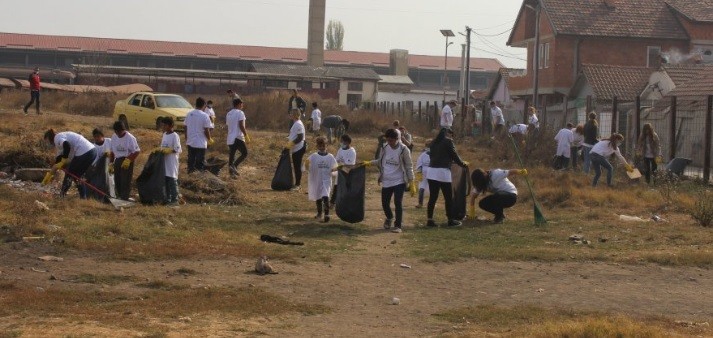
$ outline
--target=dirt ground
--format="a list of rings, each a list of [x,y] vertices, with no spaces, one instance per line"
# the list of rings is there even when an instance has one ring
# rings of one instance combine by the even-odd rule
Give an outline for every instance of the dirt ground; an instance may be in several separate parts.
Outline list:
[[[330,310],[325,313],[307,315],[290,313],[274,317],[264,316],[248,319],[232,318],[221,314],[194,313],[189,320],[178,318],[168,319],[146,318],[147,322],[157,322],[167,336],[209,336],[264,335],[281,337],[334,336],[435,336],[454,332],[454,324],[437,318],[434,314],[468,306],[487,305],[509,306],[529,304],[546,308],[558,308],[626,315],[636,317],[660,316],[676,320],[710,323],[713,318],[713,273],[710,269],[693,267],[674,267],[650,264],[631,265],[575,260],[571,262],[505,262],[470,259],[451,263],[425,263],[408,251],[413,240],[408,233],[425,222],[425,210],[414,209],[415,198],[405,198],[405,231],[402,235],[386,232],[380,227],[383,219],[374,173],[368,175],[366,232],[358,235],[357,244],[323,262],[311,260],[271,261],[280,274],[261,276],[252,273],[255,259],[231,257],[203,259],[178,259],[134,262],[109,260],[89,252],[66,251],[61,254],[63,261],[47,262],[38,260],[39,256],[56,253],[49,244],[35,242],[0,244],[0,282],[9,281],[26,288],[42,288],[43,292],[58,290],[77,290],[139,295],[143,291],[133,283],[103,284],[71,282],[70,277],[84,274],[133,276],[136,280],[163,281],[193,288],[256,287],[296,302],[324,305]],[[64,336],[68,333],[91,336],[132,336],[145,334],[142,330],[118,329],[93,320],[69,321],[58,318],[37,318],[25,313],[0,322],[0,330],[20,329],[26,336]],[[248,182],[268,182],[273,168],[258,164],[257,170],[249,163],[240,177]],[[305,201],[303,210],[294,212],[292,217],[303,217],[311,223],[315,208],[302,192],[284,192]],[[531,203],[517,205],[511,212],[519,217],[531,214]],[[250,187],[252,193],[263,192],[268,183]],[[196,274],[184,275],[173,273],[178,269],[193,269]],[[235,324],[244,327],[246,331],[234,332]],[[440,203],[436,212],[442,219],[443,207]],[[399,298],[400,304],[392,305],[393,297]],[[479,228],[460,229],[477,232]],[[334,227],[343,223],[333,220]],[[452,231],[442,228],[436,231]]]

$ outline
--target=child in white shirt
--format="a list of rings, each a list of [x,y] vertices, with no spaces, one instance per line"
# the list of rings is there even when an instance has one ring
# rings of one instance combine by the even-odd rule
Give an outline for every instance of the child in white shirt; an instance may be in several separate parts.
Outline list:
[[[164,154],[165,178],[165,185],[166,199],[165,203],[169,205],[178,205],[178,182],[177,182],[179,167],[179,155],[182,151],[179,134],[173,131],[174,123],[173,119],[169,117],[164,117],[162,123],[164,132],[159,150]]]
[[[352,167],[356,165],[356,158],[357,156],[355,148],[351,147],[352,138],[346,134],[342,135],[339,149],[337,152],[336,160],[338,165]],[[330,203],[335,204],[337,195],[337,182],[335,182],[330,200]]]
[[[316,134],[318,134],[321,127],[321,112],[318,108],[318,103],[313,101],[312,105],[313,109],[310,120],[312,121],[312,131]]]
[[[332,185],[332,172],[337,169],[337,162],[333,155],[326,152],[326,138],[320,136],[316,140],[316,146],[318,151],[310,155],[306,161],[305,166],[308,170],[308,197],[310,201],[316,201],[317,211],[316,219],[321,219],[324,211],[324,223],[329,222],[329,198]]]
[[[430,151],[431,139],[427,139],[425,143],[425,147],[423,151],[417,160],[416,167],[416,179],[419,183],[418,198],[418,204],[415,208],[422,208],[424,199],[425,193],[428,193],[428,181],[426,178],[429,166],[430,166]]]

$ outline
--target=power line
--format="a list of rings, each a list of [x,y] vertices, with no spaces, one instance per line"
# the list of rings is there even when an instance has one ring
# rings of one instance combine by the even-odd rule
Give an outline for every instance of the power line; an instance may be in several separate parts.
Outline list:
[[[509,29],[500,33],[490,35],[486,34],[480,34],[476,32],[474,32],[476,35],[486,37],[494,37],[503,35],[512,31],[512,28]]]
[[[520,58],[526,55],[526,53],[520,54],[518,54],[512,53],[502,49],[491,42],[479,36],[477,36],[479,40],[489,47],[495,50],[496,52],[507,55],[517,58]]]
[[[473,30],[485,30],[497,28],[504,26],[509,25],[515,22],[517,20],[513,20],[511,21],[505,22],[505,23],[494,26],[482,28],[473,28]]]
[[[520,57],[507,55],[495,52],[488,50],[478,48],[474,47],[471,47],[472,49],[484,52],[490,54],[499,56],[507,58],[515,59],[523,61],[528,61],[525,59]]]

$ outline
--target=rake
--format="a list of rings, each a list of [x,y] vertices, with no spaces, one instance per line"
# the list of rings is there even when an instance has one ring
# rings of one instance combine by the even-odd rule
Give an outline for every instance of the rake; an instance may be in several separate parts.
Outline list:
[[[68,175],[78,181],[78,183],[83,184],[102,196],[108,199],[111,204],[117,209],[131,207],[135,205],[134,202],[113,198],[93,185],[89,183],[85,180],[69,172],[66,168],[61,169]]]
[[[534,209],[534,220],[536,225],[546,224],[548,222],[545,218],[537,201],[529,179],[526,175],[524,178],[533,201]],[[524,164],[522,160],[519,152],[518,147],[514,139],[510,133],[508,133],[508,137],[510,140],[513,146],[515,154],[522,169],[524,169]]]

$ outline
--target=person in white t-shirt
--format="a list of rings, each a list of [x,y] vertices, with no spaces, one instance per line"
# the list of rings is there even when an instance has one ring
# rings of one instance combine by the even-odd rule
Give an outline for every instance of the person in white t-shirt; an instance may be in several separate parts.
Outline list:
[[[44,135],[44,140],[48,143],[54,146],[57,151],[57,156],[53,168],[45,177],[42,183],[45,185],[51,181],[54,175],[58,170],[62,170],[67,167],[66,171],[70,175],[65,175],[60,192],[60,196],[65,196],[71,186],[72,182],[76,182],[79,192],[80,198],[87,198],[86,188],[76,179],[82,177],[93,162],[96,156],[96,151],[94,145],[81,135],[73,132],[63,132],[57,133],[52,129],[48,129]]]
[[[333,155],[326,152],[326,138],[321,136],[316,138],[316,146],[318,150],[309,156],[306,161],[305,166],[308,171],[308,197],[310,201],[316,201],[317,213],[314,219],[320,219],[324,214],[323,222],[329,222],[330,219],[329,214],[330,209],[329,204],[329,198],[332,185],[332,172],[336,170],[338,165],[336,160]]]
[[[504,209],[511,207],[517,202],[517,189],[508,178],[515,175],[520,175],[524,176],[528,174],[527,169],[513,169],[509,170],[495,169],[488,171],[481,169],[475,169],[471,175],[471,182],[473,187],[470,202],[469,219],[475,219],[475,201],[478,196],[487,192],[492,194],[483,198],[479,203],[480,208],[490,213],[494,214],[494,223],[498,224],[503,222],[505,218]]]
[[[316,134],[318,134],[321,127],[322,115],[321,111],[318,107],[318,103],[317,102],[313,102],[312,104],[313,110],[311,114],[310,120],[312,121],[312,131]]]
[[[453,110],[457,105],[457,101],[451,100],[442,109],[440,117],[440,128],[451,128],[453,124],[454,117]]]
[[[113,164],[109,168],[109,172],[114,175],[115,191],[118,199],[129,200],[133,175],[134,162],[141,152],[136,138],[130,133],[126,129],[125,125],[120,121],[116,121],[113,126],[114,134],[111,139],[111,149],[110,160]]]
[[[385,133],[386,142],[379,154],[379,158],[372,161],[364,161],[362,164],[366,166],[376,165],[379,169],[380,173],[378,181],[382,186],[381,194],[382,200],[382,205],[386,218],[383,225],[384,229],[390,230],[392,226],[392,221],[394,227],[391,231],[397,233],[402,233],[403,217],[403,196],[407,188],[412,194],[416,194],[416,187],[414,183],[414,173],[410,150],[399,141],[399,135],[395,129],[388,129]],[[390,206],[392,197],[394,198],[395,210],[395,218]]]
[[[341,142],[338,149],[336,158],[338,165],[345,167],[350,168],[356,165],[356,160],[357,154],[355,148],[351,147],[352,140],[350,136],[346,134],[341,136]],[[335,179],[335,184],[333,188],[332,193],[330,200],[330,203],[335,204],[337,196],[337,182]]]
[[[491,121],[493,128],[493,137],[500,136],[504,131],[505,125],[505,121],[504,116],[501,109],[496,105],[495,101],[490,101],[491,113]]]
[[[422,208],[425,194],[429,193],[429,189],[427,177],[430,164],[430,147],[432,142],[431,138],[425,141],[425,147],[423,151],[419,156],[417,160],[416,167],[416,179],[419,183],[418,198],[418,203],[416,208]]]
[[[241,99],[235,99],[232,101],[233,105],[233,109],[226,114],[226,124],[228,129],[227,142],[229,149],[229,160],[228,162],[230,174],[232,178],[236,178],[238,175],[238,166],[245,160],[248,155],[248,150],[246,144],[251,141],[246,129],[246,117],[244,112],[242,111],[244,104]],[[235,160],[235,155],[238,150],[240,152],[240,156]]]
[[[205,165],[205,154],[208,146],[215,143],[211,136],[211,121],[207,114],[203,111],[206,105],[205,99],[198,97],[196,101],[195,109],[188,113],[185,120],[185,125],[186,141],[188,152],[187,165],[189,174],[196,170],[204,171]]]
[[[605,168],[607,171],[607,184],[610,188],[612,185],[613,167],[607,159],[613,155],[615,155],[623,164],[628,172],[632,172],[634,169],[626,160],[621,153],[619,147],[624,141],[623,135],[614,132],[609,139],[604,139],[596,143],[592,148],[590,153],[591,165],[595,172],[592,185],[595,188],[601,175],[601,167]]]
[[[168,117],[164,117],[162,120],[162,127],[164,132],[160,147],[161,148],[156,149],[164,154],[165,182],[165,193],[166,197],[165,204],[174,206],[178,206],[178,199],[179,195],[178,190],[179,154],[182,153],[182,149],[179,135],[174,130],[174,122],[172,118]]]
[[[105,137],[102,130],[96,127],[92,132],[93,141],[96,151],[96,156],[91,166],[84,175],[89,183],[106,194],[110,194],[110,190],[108,186],[108,178],[106,174],[108,167],[108,161],[111,151],[111,141]],[[88,195],[98,200],[108,202],[104,195],[99,194],[91,189],[87,191]]]
[[[540,125],[539,120],[537,116],[535,107],[530,106],[528,109],[528,123],[529,125],[533,125],[535,129],[539,129]]]
[[[210,99],[206,104],[204,111],[208,116],[211,122],[211,129],[214,129],[216,116],[215,112],[213,108],[213,103]]]
[[[295,179],[295,185],[291,190],[299,190],[302,176],[302,160],[306,151],[307,146],[305,140],[306,131],[303,123],[300,119],[302,112],[298,109],[293,109],[291,113],[292,123],[288,137],[288,141],[285,146],[285,149],[289,149],[291,154]]]
[[[568,169],[570,157],[571,157],[571,144],[574,140],[574,136],[572,130],[573,126],[572,123],[567,123],[566,127],[560,130],[556,135],[554,139],[557,142],[556,161],[555,169]]]
[[[570,148],[572,169],[575,170],[577,169],[577,161],[579,157],[579,152],[582,148],[582,144],[584,140],[583,129],[583,125],[579,125],[571,129],[573,134],[573,139]]]

